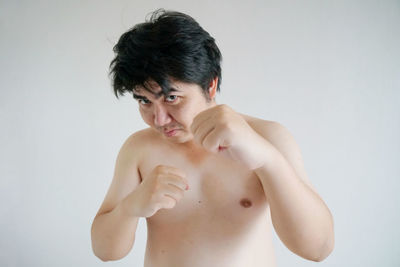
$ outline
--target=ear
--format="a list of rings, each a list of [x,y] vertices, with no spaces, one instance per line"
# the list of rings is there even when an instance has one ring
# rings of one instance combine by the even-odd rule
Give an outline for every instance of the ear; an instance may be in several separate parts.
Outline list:
[[[215,77],[211,82],[208,90],[209,92],[209,97],[212,101],[215,97],[218,83],[218,77]]]

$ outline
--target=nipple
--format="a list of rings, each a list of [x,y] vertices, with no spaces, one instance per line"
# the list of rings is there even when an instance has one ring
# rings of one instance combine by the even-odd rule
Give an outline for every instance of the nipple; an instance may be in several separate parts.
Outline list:
[[[252,206],[252,202],[248,199],[247,198],[243,198],[242,200],[241,198],[240,205],[242,206],[246,208],[247,208]]]

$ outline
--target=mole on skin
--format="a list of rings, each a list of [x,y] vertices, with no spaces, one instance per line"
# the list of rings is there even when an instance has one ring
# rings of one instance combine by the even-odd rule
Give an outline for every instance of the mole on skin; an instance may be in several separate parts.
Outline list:
[[[246,208],[250,207],[251,205],[252,207],[252,202],[248,199],[247,198],[243,198],[242,200],[241,198],[240,205]]]

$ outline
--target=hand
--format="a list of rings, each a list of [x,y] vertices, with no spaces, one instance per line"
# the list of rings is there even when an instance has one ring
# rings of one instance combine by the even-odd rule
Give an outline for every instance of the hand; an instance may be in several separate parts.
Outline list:
[[[245,165],[248,169],[253,170],[264,165],[266,160],[266,151],[268,148],[269,142],[263,138],[251,128],[244,118],[227,105],[217,105],[200,113],[195,117],[191,126],[191,130],[194,137],[194,141],[209,151],[226,155],[235,160]]]
[[[186,174],[181,170],[174,167],[162,165],[158,165],[153,169],[148,178],[144,179],[142,183],[129,195],[129,202],[133,204],[130,205],[130,214],[137,217],[152,217],[159,209],[164,208],[169,209],[173,208],[184,195],[184,191],[189,189],[188,183],[185,178]]]

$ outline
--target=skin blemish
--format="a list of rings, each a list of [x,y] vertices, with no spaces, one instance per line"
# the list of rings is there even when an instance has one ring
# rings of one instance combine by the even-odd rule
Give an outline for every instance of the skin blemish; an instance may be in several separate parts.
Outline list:
[[[248,199],[247,198],[243,198],[242,200],[241,198],[240,205],[242,206],[246,208],[247,208],[252,206],[252,202]]]

